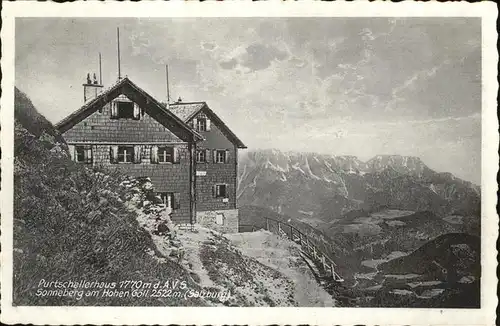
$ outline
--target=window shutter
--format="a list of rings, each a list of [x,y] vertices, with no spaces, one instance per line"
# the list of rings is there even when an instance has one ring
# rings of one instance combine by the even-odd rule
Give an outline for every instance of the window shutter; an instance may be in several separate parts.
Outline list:
[[[206,131],[210,131],[211,129],[211,121],[208,119],[206,119]]]
[[[140,118],[140,108],[138,104],[136,103],[134,103],[133,112],[133,119],[135,120],[139,120]]]
[[[142,146],[137,145],[135,146],[134,147],[134,163],[138,164],[141,163],[142,155]]]
[[[217,163],[217,150],[213,150],[213,163]]]
[[[68,145],[68,149],[71,159],[71,160],[75,161],[76,159],[76,147],[73,145]]]
[[[180,159],[179,155],[179,151],[178,147],[173,147],[173,163],[179,163]]]
[[[158,163],[158,146],[152,146],[151,149],[151,163],[156,164]]]
[[[110,161],[113,165],[114,164],[118,163],[118,146],[110,146]]]
[[[227,148],[225,151],[225,163],[229,163],[229,158],[230,152]]]
[[[213,185],[212,188],[212,195],[215,199],[217,194],[216,191],[217,185]]]
[[[180,193],[177,193],[177,192],[173,194],[173,208],[175,209],[179,209],[180,207]]]
[[[197,119],[198,118],[195,118],[191,121],[193,121],[193,129],[198,130]]]
[[[118,107],[117,102],[113,101],[112,103],[111,101],[111,119],[117,119],[118,117]]]
[[[92,150],[92,148],[87,148],[85,151],[85,157],[84,159],[86,163],[91,163],[89,164],[93,163]]]
[[[210,151],[211,150],[207,149],[205,151],[205,162],[208,163],[210,162]]]

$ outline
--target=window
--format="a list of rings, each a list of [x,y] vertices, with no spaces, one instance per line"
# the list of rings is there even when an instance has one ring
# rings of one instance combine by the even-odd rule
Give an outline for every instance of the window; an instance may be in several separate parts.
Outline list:
[[[173,163],[174,151],[173,147],[161,147],[159,148],[158,149],[158,161],[161,163]]]
[[[166,206],[167,207],[172,209],[172,210],[181,208],[180,207],[180,193],[168,192],[161,192],[159,194],[162,201]]]
[[[196,161],[198,163],[206,163],[207,161],[207,159],[206,150],[197,150]]]
[[[216,213],[216,224],[221,225],[225,224],[224,223],[224,214],[222,213]]]
[[[214,185],[214,197],[217,198],[226,198],[226,191],[227,185],[225,184],[218,184]]]
[[[118,162],[121,163],[131,163],[133,162],[134,154],[134,147],[132,146],[119,146],[118,149]]]
[[[226,161],[226,151],[224,150],[216,150],[215,161],[217,163],[225,163]]]
[[[135,103],[130,101],[125,101],[113,101],[111,104],[111,119],[132,119],[139,120],[140,118],[141,110],[139,106]]]
[[[193,121],[193,127],[198,131],[210,131],[211,127],[211,122],[209,119],[205,118],[194,118]]]
[[[197,131],[206,131],[206,119],[197,119],[197,123],[196,128]]]
[[[92,163],[92,151],[91,147],[87,146],[76,146],[75,149],[75,154],[76,162],[90,164]]]
[[[110,146],[110,163],[114,164],[121,163],[133,163],[140,164],[142,161],[143,146],[138,145],[136,146],[132,146]]]
[[[177,147],[171,146],[165,146],[159,147],[154,145],[151,149],[151,163],[155,164],[160,163],[173,163],[175,164],[180,162],[179,151]]]
[[[118,107],[118,118],[128,118],[132,119],[134,116],[134,104],[131,102],[116,102]]]

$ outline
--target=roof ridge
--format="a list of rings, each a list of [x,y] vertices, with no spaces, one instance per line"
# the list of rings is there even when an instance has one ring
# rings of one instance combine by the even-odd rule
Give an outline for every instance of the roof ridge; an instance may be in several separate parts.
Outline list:
[[[206,104],[206,101],[194,101],[192,102],[176,102],[168,104],[171,106],[174,105],[194,104]]]

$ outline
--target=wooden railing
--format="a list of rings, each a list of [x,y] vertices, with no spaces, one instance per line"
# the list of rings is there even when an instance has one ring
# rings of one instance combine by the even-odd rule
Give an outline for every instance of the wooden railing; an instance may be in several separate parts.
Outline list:
[[[337,282],[344,282],[343,278],[336,272],[336,263],[326,254],[304,233],[292,225],[282,221],[266,217],[262,217],[265,221],[265,227],[260,227],[252,225],[239,224],[240,232],[252,232],[261,229],[265,229],[278,235],[287,238],[300,245],[302,250],[316,265],[316,266],[322,270],[324,274],[323,276],[327,276],[332,277],[333,280]]]

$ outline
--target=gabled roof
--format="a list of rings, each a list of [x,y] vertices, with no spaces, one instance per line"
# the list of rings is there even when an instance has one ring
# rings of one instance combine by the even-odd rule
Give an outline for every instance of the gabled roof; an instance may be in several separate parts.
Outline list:
[[[135,84],[127,77],[125,77],[109,88],[105,90],[96,97],[86,103],[79,109],[60,121],[54,126],[61,132],[65,132],[81,121],[89,116],[103,106],[122,94],[123,94],[138,104],[150,115],[164,125],[181,139],[186,140],[190,134],[196,140],[203,140],[204,138],[189,126],[181,119],[176,115],[166,109],[163,105],[142,89]]]
[[[185,122],[187,122],[199,112],[206,104],[205,102],[195,102],[191,103],[180,103],[170,104],[169,109],[176,115]]]
[[[185,122],[187,123],[197,115],[200,111],[204,111],[205,114],[220,127],[222,132],[239,148],[247,148],[244,144],[229,128],[208,106],[205,102],[177,102],[169,105],[169,110],[175,114]]]

